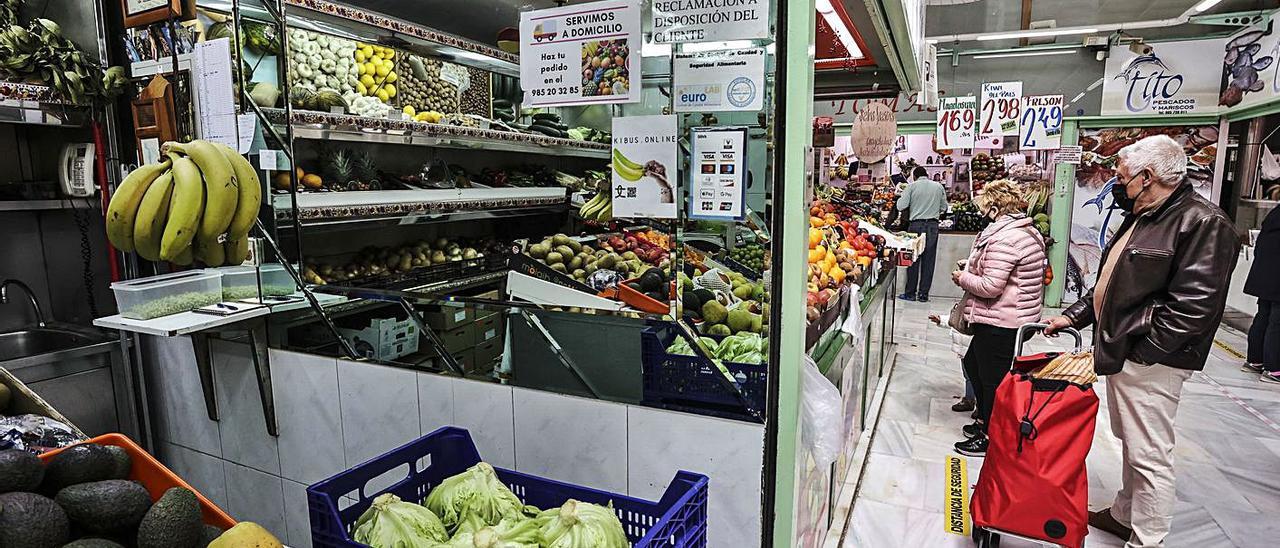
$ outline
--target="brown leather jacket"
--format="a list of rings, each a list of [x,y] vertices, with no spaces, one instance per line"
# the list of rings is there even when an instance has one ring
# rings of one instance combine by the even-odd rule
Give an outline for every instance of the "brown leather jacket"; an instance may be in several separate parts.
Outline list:
[[[1145,364],[1161,364],[1181,369],[1202,370],[1225,307],[1228,288],[1241,246],[1240,239],[1232,223],[1221,209],[1199,195],[1185,181],[1160,208],[1127,218],[1111,241],[1118,241],[1125,230],[1135,230],[1113,271],[1100,321],[1094,316],[1093,290],[1063,312],[1078,329],[1097,323],[1094,332],[1095,367],[1098,374],[1114,374],[1121,370],[1126,359]],[[1109,248],[1102,253],[1104,264],[1110,252]]]

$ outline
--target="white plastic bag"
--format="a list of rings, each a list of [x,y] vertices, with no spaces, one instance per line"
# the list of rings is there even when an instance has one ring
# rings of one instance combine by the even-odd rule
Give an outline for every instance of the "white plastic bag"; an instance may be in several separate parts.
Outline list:
[[[1280,179],[1280,161],[1267,145],[1263,144],[1261,154],[1261,179],[1269,181]]]
[[[855,347],[861,347],[864,332],[864,328],[861,316],[860,305],[862,297],[860,286],[855,284],[851,286],[848,296],[848,305],[849,313],[845,321],[841,326],[841,331],[848,335],[851,339],[851,345]]]
[[[806,355],[802,381],[801,439],[819,467],[830,466],[837,458],[846,435],[846,430],[842,418],[842,401],[839,391],[819,370],[816,363]]]

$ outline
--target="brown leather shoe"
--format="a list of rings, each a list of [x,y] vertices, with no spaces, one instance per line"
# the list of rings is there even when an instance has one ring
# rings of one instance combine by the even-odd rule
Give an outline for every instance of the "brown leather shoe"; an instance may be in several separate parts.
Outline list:
[[[1110,507],[1099,511],[1089,512],[1088,525],[1111,534],[1127,542],[1130,538],[1132,534],[1132,529],[1123,525],[1114,518],[1110,513]]]

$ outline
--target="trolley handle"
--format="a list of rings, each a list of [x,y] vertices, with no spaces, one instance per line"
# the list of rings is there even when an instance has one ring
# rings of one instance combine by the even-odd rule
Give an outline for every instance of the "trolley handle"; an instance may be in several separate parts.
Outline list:
[[[1030,331],[1041,333],[1050,326],[1043,323],[1028,323],[1019,327],[1017,331],[1015,352],[1015,356],[1021,356],[1024,343],[1027,338],[1026,334]],[[1075,341],[1075,351],[1079,351],[1083,349],[1083,337],[1077,329],[1069,327],[1058,330],[1072,335]]]

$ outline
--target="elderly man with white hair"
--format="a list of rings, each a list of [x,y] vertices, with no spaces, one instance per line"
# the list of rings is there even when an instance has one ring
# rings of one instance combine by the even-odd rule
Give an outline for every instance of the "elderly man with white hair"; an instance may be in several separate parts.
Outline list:
[[[1185,179],[1187,159],[1181,145],[1166,135],[1151,136],[1122,149],[1112,192],[1115,206],[1126,211],[1126,218],[1105,250],[1095,288],[1049,323],[1048,335],[1068,326],[1082,328],[1094,324],[1095,366],[1099,375],[1107,375],[1107,402],[1113,434],[1120,439],[1123,449],[1122,485],[1110,508],[1090,513],[1090,525],[1124,538],[1127,548],[1161,547],[1170,529],[1176,497],[1173,461],[1175,418],[1184,382],[1196,371],[1203,369],[1224,309],[1228,286],[1241,244],[1232,222],[1220,208],[1200,196]]]

